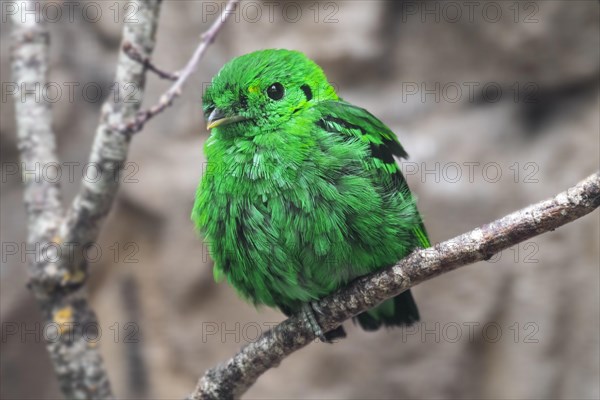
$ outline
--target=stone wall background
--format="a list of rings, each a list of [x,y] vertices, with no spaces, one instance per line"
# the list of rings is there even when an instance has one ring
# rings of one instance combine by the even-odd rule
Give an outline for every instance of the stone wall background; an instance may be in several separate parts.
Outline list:
[[[100,343],[116,393],[121,398],[183,398],[206,369],[231,356],[241,345],[283,318],[276,310],[257,310],[238,299],[231,288],[213,282],[209,257],[188,220],[203,161],[202,145],[207,136],[200,111],[202,87],[232,57],[261,48],[282,47],[301,50],[321,64],[342,97],[373,112],[396,132],[412,157],[402,165],[416,194],[433,242],[444,240],[565,189],[599,168],[599,95],[600,50],[599,5],[597,1],[508,2],[409,2],[405,1],[265,2],[248,1],[225,28],[176,105],[150,122],[131,147],[126,181],[98,242],[103,254],[91,266],[90,297],[102,325]],[[414,329],[366,333],[347,323],[349,338],[335,345],[315,344],[295,354],[259,379],[247,398],[535,398],[596,399],[600,397],[600,331],[599,213],[594,214],[503,253],[491,261],[472,265],[425,283],[413,289],[424,321]],[[6,169],[17,162],[13,100],[3,86],[0,132],[2,165],[0,225],[3,248],[1,270],[1,397],[8,399],[58,398],[60,394],[40,334],[38,308],[26,288],[24,255],[7,255],[5,243],[25,243],[25,228],[21,181]],[[115,19],[115,2],[91,2],[101,7],[102,18],[91,24],[76,7],[74,20],[50,24],[52,39],[50,80],[64,86],[64,82],[98,83],[107,94],[113,79],[124,13]],[[175,70],[184,64],[220,2],[164,1],[154,61],[165,69]],[[72,199],[87,158],[102,101],[77,90],[74,102],[64,96],[53,106],[60,160],[79,163],[73,180],[62,178],[66,199]],[[10,82],[9,29],[2,15],[1,34],[1,82]],[[150,75],[145,105],[152,104],[169,84]],[[18,334],[8,334],[8,326],[18,326]]]

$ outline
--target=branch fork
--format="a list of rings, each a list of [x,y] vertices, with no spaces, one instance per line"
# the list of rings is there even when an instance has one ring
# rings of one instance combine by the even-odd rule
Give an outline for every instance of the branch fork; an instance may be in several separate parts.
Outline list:
[[[86,288],[87,264],[80,250],[97,240],[101,225],[113,205],[119,186],[113,175],[104,173],[99,180],[93,182],[82,180],[79,192],[68,209],[64,210],[59,183],[44,179],[25,182],[24,200],[28,221],[27,245],[41,248],[49,244],[61,245],[62,255],[57,261],[48,261],[43,254],[38,254],[28,264],[29,286],[38,301],[45,325],[73,323],[77,325],[98,324],[97,319],[87,300]],[[105,170],[121,171],[126,159],[132,134],[141,130],[147,121],[173,103],[174,98],[181,94],[181,88],[190,75],[227,18],[225,13],[211,25],[190,61],[180,74],[163,72],[149,60],[154,47],[161,0],[133,0],[136,13],[136,22],[125,22],[123,29],[122,50],[117,64],[115,81],[135,84],[142,99],[145,86],[145,73],[148,69],[163,78],[175,81],[174,86],[161,97],[159,104],[147,110],[139,111],[141,102],[126,102],[121,98],[107,101],[103,106],[89,160]],[[54,341],[46,343],[62,392],[66,398],[79,399],[114,398],[106,369],[98,348],[92,345],[81,332],[74,330]],[[49,37],[41,15],[31,18],[23,18],[20,12],[11,13],[12,31],[12,75],[19,88],[37,84],[43,85],[47,81]],[[17,94],[15,101],[18,147],[23,165],[27,168],[37,164],[58,164],[55,135],[51,128],[52,117],[49,103],[32,101],[31,95],[22,102]],[[37,0],[22,1],[22,9],[37,10]],[[233,10],[240,0],[230,0],[225,10]],[[75,244],[79,252],[65,244]]]

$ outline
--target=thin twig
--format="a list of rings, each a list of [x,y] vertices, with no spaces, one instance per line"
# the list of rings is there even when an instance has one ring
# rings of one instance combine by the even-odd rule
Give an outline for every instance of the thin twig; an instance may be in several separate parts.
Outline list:
[[[419,283],[468,264],[487,259],[499,252],[530,238],[555,229],[595,210],[600,204],[600,174],[595,173],[568,190],[559,194],[553,198],[527,207],[474,230],[426,249],[416,250],[392,267],[356,280],[344,289],[319,301],[317,317],[319,325],[326,331],[335,328],[351,317],[363,312]],[[310,325],[299,316],[292,316],[264,334],[256,341],[245,346],[230,360],[206,372],[188,399],[221,399],[238,398],[267,370],[278,365],[290,354],[314,341],[315,337]]]
[[[122,133],[127,135],[131,135],[141,130],[147,121],[163,111],[172,104],[175,98],[181,95],[183,86],[188,79],[196,69],[197,65],[208,48],[212,43],[227,19],[235,10],[240,0],[229,0],[219,17],[213,23],[207,31],[202,34],[200,42],[192,56],[184,68],[178,74],[179,76],[177,80],[161,97],[158,103],[148,109],[139,111],[134,118],[124,123],[118,124],[116,129]]]
[[[124,42],[122,46],[123,51],[132,59],[140,63],[147,69],[153,72],[158,76],[163,79],[175,81],[179,79],[179,73],[171,73],[158,68],[151,62],[149,57],[142,55],[138,49],[129,42]]]

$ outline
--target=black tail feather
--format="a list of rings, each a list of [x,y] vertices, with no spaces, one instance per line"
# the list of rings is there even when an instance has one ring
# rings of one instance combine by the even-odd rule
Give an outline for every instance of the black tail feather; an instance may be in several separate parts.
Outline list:
[[[415,301],[410,290],[407,290],[394,298],[394,305],[395,309],[394,316],[389,320],[384,319],[384,325],[389,326],[409,326],[420,320],[419,312]]]
[[[343,327],[344,326],[340,326],[332,330],[325,333],[324,335],[327,343],[335,343],[338,339],[342,339],[346,337],[346,333]]]
[[[394,311],[391,316],[375,315],[365,312],[358,315],[354,320],[356,322],[366,331],[373,331],[379,329],[383,325],[387,327],[402,326],[409,326],[418,321],[419,321],[420,317],[418,309],[410,290],[401,293],[393,299],[394,305]]]
[[[369,314],[368,312],[364,312],[353,318],[353,321],[358,323],[364,331],[376,331],[381,327],[382,321],[377,319]]]

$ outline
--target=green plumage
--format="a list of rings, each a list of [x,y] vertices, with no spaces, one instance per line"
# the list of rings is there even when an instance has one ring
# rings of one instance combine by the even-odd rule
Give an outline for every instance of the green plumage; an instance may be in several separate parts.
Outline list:
[[[366,110],[345,102],[338,97],[320,67],[299,52],[284,50],[263,50],[233,59],[223,67],[204,94],[204,112],[212,132],[205,145],[207,166],[196,195],[192,219],[209,244],[216,278],[224,277],[245,298],[253,303],[277,307],[287,314],[299,311],[302,305],[331,293],[357,277],[394,264],[416,247],[428,247],[429,243],[413,198],[393,157],[405,157],[406,153],[391,130]],[[387,326],[409,324],[419,319],[417,308],[409,291],[357,317],[364,329],[377,329],[382,323]]]

